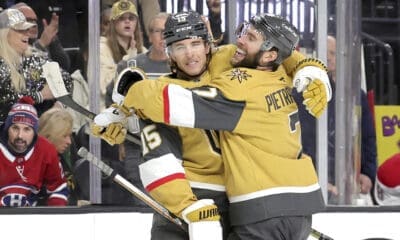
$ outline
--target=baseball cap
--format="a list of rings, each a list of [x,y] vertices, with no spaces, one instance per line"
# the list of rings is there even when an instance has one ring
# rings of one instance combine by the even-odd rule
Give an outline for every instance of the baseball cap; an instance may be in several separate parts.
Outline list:
[[[7,28],[11,28],[15,30],[26,30],[36,25],[36,24],[28,22],[27,22],[25,17],[22,12],[16,9],[7,9],[0,13],[0,29]]]
[[[110,18],[111,20],[115,20],[119,18],[121,16],[126,13],[131,13],[135,15],[136,16],[138,16],[137,10],[135,6],[132,2],[126,0],[122,0],[115,2],[112,6]]]

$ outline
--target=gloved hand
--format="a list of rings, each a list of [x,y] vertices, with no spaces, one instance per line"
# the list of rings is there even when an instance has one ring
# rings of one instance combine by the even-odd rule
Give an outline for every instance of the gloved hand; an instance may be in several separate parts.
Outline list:
[[[316,79],[309,84],[306,89],[303,93],[303,97],[304,99],[303,104],[305,105],[306,109],[309,113],[317,118],[319,118],[327,107],[327,104],[326,89],[324,85],[321,80],[317,79]]]
[[[182,216],[184,220],[189,226],[189,236],[190,240],[200,240],[207,239],[218,240],[222,240],[223,235],[222,232],[222,228],[220,222],[219,223],[220,217],[217,207],[212,199],[202,199],[197,201],[182,211]]]
[[[110,145],[119,144],[123,142],[126,136],[127,131],[125,126],[127,122],[127,117],[133,114],[122,106],[114,104],[103,111],[95,117],[93,122],[91,125],[91,131],[94,136],[100,137],[109,143]]]
[[[328,102],[332,96],[332,92],[331,87],[329,82],[329,78],[326,71],[318,67],[314,66],[306,66],[297,71],[293,79],[293,86],[296,88],[297,92],[303,92],[304,101],[303,102],[310,114],[318,118],[323,112],[327,107]],[[317,79],[318,83],[314,83]]]
[[[95,124],[96,123],[92,123],[91,126],[91,131],[94,136],[102,138],[104,140],[111,145],[124,143],[125,138],[127,133],[127,129],[120,123],[110,123],[107,127],[103,127]]]

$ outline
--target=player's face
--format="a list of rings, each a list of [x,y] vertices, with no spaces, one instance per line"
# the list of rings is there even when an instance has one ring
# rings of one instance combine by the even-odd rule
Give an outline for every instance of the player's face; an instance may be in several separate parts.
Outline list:
[[[210,49],[209,45],[205,43],[202,38],[197,38],[195,39],[187,39],[183,40],[173,43],[170,47],[170,58],[175,61],[178,68],[189,76],[195,77],[201,75],[205,71],[207,62],[207,54],[209,53]]]
[[[243,67],[256,68],[258,65],[260,48],[264,41],[263,35],[258,31],[250,24],[245,23],[240,27],[238,28],[237,33],[237,49],[234,55],[231,60],[231,64],[236,67]]]
[[[115,21],[115,28],[118,35],[122,37],[132,37],[134,33],[137,23],[137,17],[131,13],[126,13],[121,16]]]
[[[28,146],[32,143],[35,133],[33,128],[25,124],[17,123],[15,123],[10,126],[8,130],[8,144],[12,149],[18,153],[21,153],[27,150]]]

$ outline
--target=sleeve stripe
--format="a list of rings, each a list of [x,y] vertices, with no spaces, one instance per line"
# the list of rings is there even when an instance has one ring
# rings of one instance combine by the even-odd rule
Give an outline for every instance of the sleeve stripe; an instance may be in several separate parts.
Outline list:
[[[178,126],[187,127],[194,127],[195,119],[195,113],[193,101],[192,92],[178,85],[174,84],[169,84],[167,87],[168,94],[164,94],[164,97],[168,97],[168,100],[164,99],[165,104],[168,104],[168,109],[169,113],[164,115],[165,117],[168,115],[169,120],[167,123]],[[166,107],[164,104],[164,111],[166,111]]]
[[[178,174],[185,174],[184,168],[183,168],[181,160],[178,159],[171,153],[159,157],[151,159],[139,165],[140,177],[144,187],[147,188],[147,186],[162,179]]]
[[[159,186],[171,181],[178,179],[185,179],[185,174],[181,173],[175,173],[177,174],[170,175],[153,182],[150,184],[146,186],[146,190],[149,192],[158,187]]]
[[[164,105],[164,122],[168,124],[170,123],[170,116],[169,111],[170,113],[170,109],[168,90],[168,85],[164,88],[163,93],[164,102],[163,100]]]

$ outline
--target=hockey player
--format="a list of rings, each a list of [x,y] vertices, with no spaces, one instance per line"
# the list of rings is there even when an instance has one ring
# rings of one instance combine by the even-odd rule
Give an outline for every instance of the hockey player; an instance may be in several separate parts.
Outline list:
[[[214,175],[207,176],[207,171],[214,169],[211,167],[217,165],[215,161],[207,161],[206,158],[199,158],[194,162],[187,162],[187,159],[183,158],[183,164],[184,168],[181,167],[180,162],[175,159],[176,155],[171,158],[164,157],[164,160],[157,158],[157,163],[153,160],[147,162],[141,166],[142,172],[144,176],[153,176],[150,178],[144,178],[144,182],[148,189],[151,189],[150,194],[159,201],[163,198],[167,199],[160,202],[166,205],[167,208],[171,210],[171,208],[166,201],[175,201],[180,203],[189,198],[175,198],[175,196],[180,194],[181,189],[189,189],[182,177],[186,174],[186,178],[196,184],[191,177],[191,170],[194,174],[193,177],[200,177],[208,182],[213,180]],[[182,19],[185,19],[184,15],[177,15],[174,19],[181,19],[181,22],[176,21],[175,27],[166,25],[165,37],[173,64],[176,71],[175,77],[186,78],[192,77],[193,80],[200,78],[200,81],[189,83],[191,82],[182,83],[176,80],[169,80],[169,82],[173,82],[181,84],[185,87],[192,87],[205,85],[211,76],[217,76],[217,72],[224,68],[224,58],[229,55],[233,55],[231,50],[219,49],[217,53],[221,56],[224,51],[230,53],[225,55],[217,61],[218,57],[214,54],[209,65],[209,71],[204,73],[205,67],[201,64],[197,64],[197,62],[205,61],[192,52],[200,51],[204,46],[203,39],[192,39],[196,36],[187,35],[190,31],[182,33],[181,29],[185,29],[186,25],[182,23]],[[165,143],[164,139],[159,137],[158,134],[152,134],[156,127],[151,127],[142,132],[142,136],[145,158],[150,154],[149,148],[154,150],[154,147]],[[182,142],[183,149],[192,151],[197,156],[205,149],[217,149],[219,141],[217,136],[209,132],[209,143],[215,143],[207,148],[202,148],[208,146],[203,144],[193,144],[189,145]],[[215,208],[208,202],[200,200],[192,205],[200,205],[209,210]],[[155,97],[151,102],[157,106],[160,102],[161,98],[148,92],[151,95]],[[235,104],[235,102],[228,101],[231,106],[238,109],[243,107],[242,103]],[[197,93],[206,95],[215,93],[215,91],[206,92],[202,92],[201,89],[196,89]],[[162,79],[153,86],[157,86],[159,82],[163,87],[167,83]],[[186,62],[178,59],[174,54],[179,53],[177,56],[181,56]],[[292,50],[281,49],[286,51],[287,56],[290,55]],[[186,136],[198,138],[198,136],[191,134],[184,135]],[[194,55],[195,57],[185,58],[184,55]],[[178,216],[183,217],[185,210],[183,210],[183,214],[178,212]],[[153,177],[160,173],[164,174],[164,176]],[[218,121],[217,125],[223,125],[223,121]],[[237,117],[236,114],[229,115],[227,110],[227,115]],[[187,69],[187,72],[181,72],[182,69]],[[152,113],[162,115],[153,110]],[[150,85],[150,89],[146,89],[143,93],[148,90],[152,91]],[[291,79],[287,79],[287,82],[291,83]],[[190,25],[196,26],[196,22]],[[202,188],[208,185],[203,184]],[[177,212],[173,210],[171,211],[176,214]],[[230,121],[225,121],[229,125]],[[171,181],[173,176],[175,181]],[[194,19],[189,17],[186,19]],[[149,99],[146,96],[147,102]],[[183,130],[188,132],[188,129]],[[199,29],[197,26],[195,29]],[[178,206],[182,209],[182,206]],[[194,209],[189,207],[188,209]],[[245,79],[240,79],[244,81]]]
[[[29,206],[35,206],[38,199],[38,194],[44,184],[48,194],[47,206],[65,206],[67,202],[68,191],[62,168],[55,147],[43,137],[37,135],[38,127],[38,119],[36,109],[32,106],[33,100],[27,100],[28,97],[23,97],[20,103],[14,104],[0,130],[0,206],[20,207]]]

